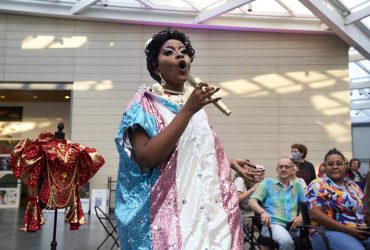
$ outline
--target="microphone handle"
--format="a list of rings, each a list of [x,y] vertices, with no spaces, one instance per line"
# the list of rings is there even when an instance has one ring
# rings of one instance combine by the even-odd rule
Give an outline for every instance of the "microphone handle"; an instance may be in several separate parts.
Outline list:
[[[231,114],[231,110],[220,100],[217,100],[219,101],[213,103],[217,108],[227,116],[229,116]]]
[[[231,110],[229,109],[227,105],[220,100],[216,101],[218,102],[213,102],[214,105],[223,113],[227,116],[229,116],[231,114]],[[201,80],[198,76],[192,75],[189,78],[189,84],[194,87],[199,87],[198,85],[201,81]],[[211,96],[211,98],[216,98],[213,96]]]

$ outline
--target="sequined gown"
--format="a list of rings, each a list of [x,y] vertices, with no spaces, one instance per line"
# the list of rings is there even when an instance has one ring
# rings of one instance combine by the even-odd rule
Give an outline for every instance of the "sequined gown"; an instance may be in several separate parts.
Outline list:
[[[150,137],[154,137],[168,125],[181,108],[181,106],[170,102],[149,92],[143,85],[136,94],[122,118],[115,140],[120,157],[116,197],[116,213],[121,249],[158,249],[243,249],[243,241],[240,214],[235,186],[232,184],[229,162],[217,137],[209,124],[206,114],[203,109],[193,115],[187,127],[169,157],[161,164],[149,171],[143,173],[133,159],[132,147],[128,138],[128,128],[138,126],[142,127]]]
[[[63,139],[55,139],[53,133],[47,131],[40,134],[36,140],[25,139],[20,141],[15,147],[11,155],[9,162],[10,167],[16,177],[21,179],[28,187],[28,200],[24,218],[24,224],[21,229],[23,232],[34,232],[40,230],[44,220],[42,215],[39,201],[41,200],[49,209],[64,208],[69,208],[65,221],[70,224],[70,230],[78,229],[80,225],[86,223],[82,209],[79,194],[79,190],[80,186],[87,182],[99,169],[104,163],[104,158],[94,149]],[[41,190],[37,189],[41,181]]]

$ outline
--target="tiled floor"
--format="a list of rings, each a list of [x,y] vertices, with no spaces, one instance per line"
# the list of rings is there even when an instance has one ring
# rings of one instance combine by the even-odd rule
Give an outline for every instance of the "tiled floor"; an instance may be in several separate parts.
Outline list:
[[[28,233],[20,232],[19,229],[23,221],[24,210],[12,209],[0,209],[0,250],[42,250],[51,249],[51,243],[53,236],[54,213],[44,213],[44,215],[46,222],[40,231],[33,233]],[[65,213],[58,213],[57,229],[56,234],[57,250],[67,249],[72,250],[96,249],[104,239],[107,234],[106,233],[95,215],[86,215],[87,224],[81,226],[79,230],[73,231],[69,231],[69,225],[64,222]],[[111,249],[113,242],[110,238],[102,247],[101,249]],[[113,249],[117,249],[116,245]]]

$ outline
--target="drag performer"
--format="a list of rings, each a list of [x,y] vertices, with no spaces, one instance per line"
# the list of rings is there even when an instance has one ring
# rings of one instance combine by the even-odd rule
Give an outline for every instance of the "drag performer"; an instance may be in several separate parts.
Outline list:
[[[34,232],[40,230],[44,220],[41,212],[40,201],[45,204],[47,209],[70,208],[66,217],[65,222],[70,224],[70,230],[78,229],[80,225],[86,223],[80,202],[79,191],[80,186],[87,182],[99,169],[104,163],[104,159],[95,149],[86,147],[77,143],[73,143],[68,140],[55,138],[53,133],[49,132],[42,132],[36,140],[23,139],[15,147],[10,157],[9,164],[15,176],[20,179],[28,186],[28,201],[24,219],[24,224],[20,231],[29,232]],[[41,190],[38,190],[40,180],[42,180],[41,186]]]
[[[241,160],[229,160],[226,156],[219,139],[211,127],[203,107],[219,99],[211,96],[219,90],[204,83],[193,89],[186,83],[190,72],[190,68],[195,52],[185,34],[177,31],[166,30],[156,34],[148,42],[145,49],[148,71],[157,82],[152,86],[141,86],[123,116],[116,137],[116,143],[120,157],[116,197],[116,218],[118,223],[119,237],[122,249],[243,249],[243,238],[237,193],[231,179],[230,166],[237,170],[242,170],[246,162]]]

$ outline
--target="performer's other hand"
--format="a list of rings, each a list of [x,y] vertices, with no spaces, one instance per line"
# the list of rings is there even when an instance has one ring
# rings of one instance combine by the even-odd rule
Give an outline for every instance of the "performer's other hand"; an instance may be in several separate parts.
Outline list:
[[[238,172],[242,177],[249,180],[253,180],[253,176],[255,175],[262,174],[264,170],[254,168],[250,163],[248,160],[236,159],[230,159],[230,162],[231,168]]]

